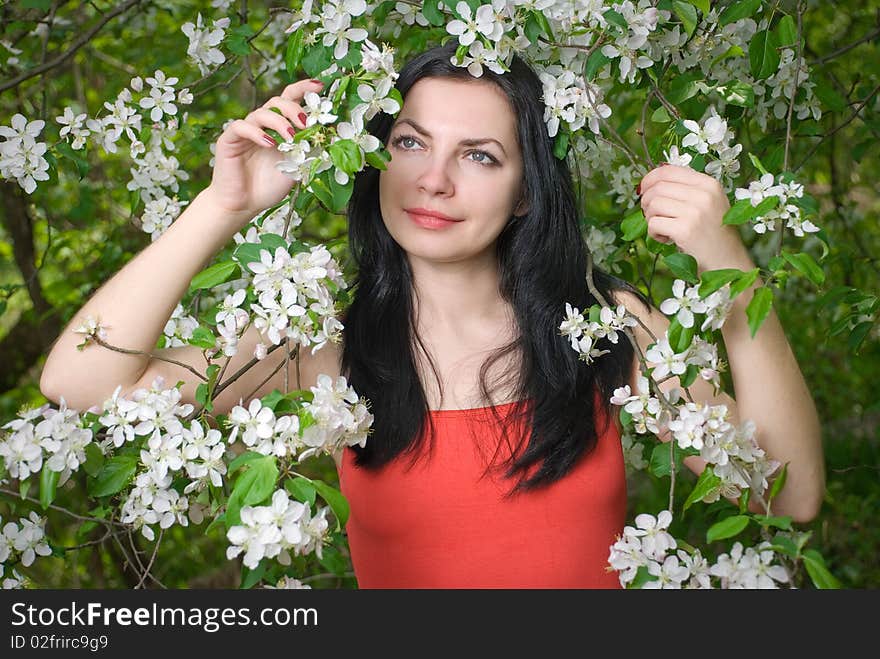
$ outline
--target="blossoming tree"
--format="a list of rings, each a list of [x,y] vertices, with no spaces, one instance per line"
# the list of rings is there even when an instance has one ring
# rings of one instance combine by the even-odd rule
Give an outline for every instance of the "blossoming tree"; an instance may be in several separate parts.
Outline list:
[[[241,587],[352,586],[344,528],[349,509],[325,463],[340,448],[369,442],[370,405],[341,378],[321,377],[309,391],[281,391],[244,401],[227,415],[212,416],[212,400],[241,373],[226,372],[244,330],[255,326],[262,337],[250,365],[279,349],[291,358],[341,339],[336,312],[349,301],[344,265],[344,212],[356,173],[366,167],[384,168],[389,154],[363,127],[375,114],[399,112],[402,99],[394,87],[399,63],[427,43],[457,40],[455,63],[479,78],[486,69],[503,74],[515,51],[535,68],[543,84],[545,130],[591,200],[583,206],[584,229],[595,263],[639,285],[671,319],[670,329],[639,357],[642,373],[637,392],[624,385],[615,392],[630,473],[663,487],[663,502],[646,491],[607,559],[624,586],[652,588],[763,588],[838,585],[807,533],[772,511],[773,499],[785,485],[785,468],[767,457],[755,439],[762,430],[749,421],[734,425],[724,407],[692,403],[686,388],[700,377],[720,390],[728,386],[721,332],[736,297],[762,278],[746,312],[753,336],[777,300],[811,296],[827,282],[824,265],[832,245],[803,167],[828,132],[820,123],[825,112],[849,117],[843,95],[806,61],[805,5],[751,0],[717,3],[706,0],[375,2],[336,0],[295,2],[269,10],[217,0],[162,16],[159,4],[128,0],[84,23],[42,2],[30,2],[4,34],[2,80],[8,119],[0,128],[0,167],[10,224],[40,208],[28,234],[16,234],[16,249],[31,241],[20,270],[24,283],[6,287],[9,310],[16,290],[29,290],[34,302],[52,297],[70,314],[88,288],[59,284],[53,297],[40,289],[39,269],[85,269],[91,257],[68,254],[72,234],[92,231],[91,245],[107,245],[91,278],[108,277],[143,243],[163,235],[205,178],[212,143],[242,101],[305,75],[325,81],[324,92],[306,94],[307,128],[290,137],[277,135],[278,168],[295,182],[290,197],[256,217],[194,280],[168,321],[159,346],[198,345],[208,360],[194,405],[182,404],[176,383],[158,381],[126,398],[119,390],[98,409],[76,410],[31,398],[4,423],[0,443],[3,517],[0,538],[3,587],[41,586],[36,562],[77,562],[85,552],[120,564],[120,582],[139,588],[181,583],[162,546],[195,542],[213,567],[239,560]],[[637,181],[660,160],[715,177],[732,200],[723,222],[740,228],[759,266],[754,270],[702,270],[694,258],[651,238],[636,193]],[[559,335],[588,364],[603,357],[610,343],[631,340],[637,319],[604,302],[589,309],[559,309]],[[142,37],[170,20],[177,26],[166,38],[170,54],[141,50],[143,61],[121,60],[99,48],[101,33],[118,25]],[[849,308],[839,329],[857,348],[873,330],[877,298],[849,285],[824,302]],[[83,350],[127,350],[110,343],[99,318],[84,318],[79,329]],[[101,89],[82,89],[82,58],[87,49],[112,72]],[[65,195],[76,186],[91,189],[71,214],[74,224],[59,230],[57,217],[72,205]],[[699,456],[709,465],[698,479],[687,479],[680,469],[686,456]],[[69,65],[75,90],[50,90],[51,76]],[[84,218],[98,209],[114,228],[91,226]],[[677,375],[683,389],[664,394],[657,383]],[[814,129],[821,139],[814,147],[794,139]],[[876,95],[876,88],[851,110],[854,118]],[[762,501],[763,514],[748,512],[749,499]],[[652,440],[664,430],[673,438],[665,445]],[[54,57],[44,46],[64,42]],[[60,331],[56,321],[41,331]]]

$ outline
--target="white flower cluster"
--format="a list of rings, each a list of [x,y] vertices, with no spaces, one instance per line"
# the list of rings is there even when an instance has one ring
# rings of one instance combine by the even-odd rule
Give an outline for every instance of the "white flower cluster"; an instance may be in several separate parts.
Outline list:
[[[616,233],[612,230],[590,225],[586,234],[585,239],[593,259],[594,263],[597,267],[607,271],[613,270],[614,263],[611,258],[617,250],[616,239]]]
[[[357,97],[361,103],[354,104],[348,121],[340,121],[329,135],[329,146],[341,140],[350,140],[360,148],[362,157],[379,149],[381,142],[365,130],[365,123],[381,112],[395,115],[400,109],[399,103],[389,96],[398,75],[394,68],[393,53],[384,46],[382,51],[367,39],[360,49],[364,57],[364,68],[378,77],[369,84],[361,81],[357,87]],[[291,138],[279,144],[278,149],[285,157],[275,166],[296,181],[307,181],[311,185],[314,176],[333,167],[331,156],[325,146],[327,136],[319,135],[311,141],[305,139],[296,141]],[[324,97],[309,91],[304,98],[304,112],[307,116],[306,125],[310,127],[315,125],[328,126],[336,122],[339,117],[333,113],[332,99],[335,95],[341,79],[336,79]],[[335,179],[341,185],[348,184],[349,174],[337,168],[334,172]]]
[[[141,228],[144,232],[149,233],[153,241],[163,234],[180,213],[182,209],[188,202],[183,202],[174,197],[163,196],[146,202],[144,212],[141,218]]]
[[[300,459],[322,452],[329,454],[336,453],[346,446],[365,446],[374,415],[369,412],[364,399],[359,398],[353,388],[348,385],[344,376],[338,376],[335,381],[325,374],[320,374],[317,379],[317,386],[310,388],[314,395],[312,401],[303,406],[316,423],[303,428],[303,443],[309,448],[300,455]]]
[[[647,46],[649,35],[656,30],[659,22],[667,22],[672,15],[669,11],[655,9],[649,0],[640,0],[637,6],[628,0],[618,4],[612,4],[612,8],[624,17],[628,27],[618,35],[613,44],[608,44],[602,47],[601,52],[610,59],[619,59],[620,82],[634,83],[638,70],[648,68],[654,64],[653,59],[645,54],[648,50]]]
[[[30,567],[38,556],[49,556],[52,552],[45,538],[45,519],[39,516],[36,512],[32,511],[28,518],[20,518],[18,524],[10,521],[4,525],[0,516],[0,524],[2,528],[0,532],[0,577],[4,577],[7,565],[19,561],[23,567]],[[3,579],[2,588],[7,589],[21,588],[24,583],[24,579],[14,568],[9,576]]]
[[[793,181],[787,183],[776,179],[771,173],[765,173],[759,180],[751,182],[747,188],[736,188],[734,195],[737,200],[749,199],[753,207],[758,206],[763,200],[772,196],[778,197],[779,205],[762,215],[752,219],[752,227],[756,233],[763,234],[777,229],[777,221],[786,228],[790,228],[796,237],[803,237],[805,233],[815,233],[821,229],[808,219],[802,217],[800,207],[793,203],[789,203],[791,199],[803,197],[804,191],[803,185]]]
[[[276,558],[283,565],[290,565],[290,554],[302,555],[314,552],[320,558],[329,526],[326,516],[329,509],[323,506],[313,517],[309,505],[290,499],[284,489],[276,490],[269,506],[244,506],[240,512],[241,525],[232,526],[227,533],[227,538],[231,544],[227,549],[227,559],[232,559],[244,552],[243,562],[249,569],[255,569],[262,558]]]
[[[624,305],[619,305],[614,309],[607,307],[601,307],[598,316],[598,321],[590,321],[584,318],[579,310],[566,303],[566,318],[560,325],[560,334],[569,338],[572,348],[579,353],[581,360],[590,365],[595,358],[611,352],[597,347],[595,342],[604,338],[616,345],[619,339],[618,332],[624,331],[628,327],[635,327],[637,323],[636,319],[627,313]]]
[[[311,586],[295,578],[287,576],[283,576],[274,586],[266,584],[262,586],[265,589],[311,589]]]
[[[701,326],[701,331],[720,329],[728,316],[733,302],[730,296],[730,286],[726,285],[703,299],[700,298],[699,285],[688,287],[685,280],[675,279],[672,290],[673,297],[663,301],[660,306],[660,311],[669,316],[674,315],[682,327],[689,328],[693,327],[695,322],[695,314],[705,314],[705,318]]]
[[[181,420],[193,411],[193,404],[180,404],[181,393],[177,388],[163,389],[161,378],[157,378],[150,389],[137,389],[129,400],[118,396],[118,388],[113,398],[105,403],[105,412],[100,421],[108,427],[105,447],[130,440],[136,435],[150,435],[140,453],[139,471],[134,480],[134,486],[127,495],[121,509],[120,521],[140,530],[148,540],[156,539],[152,525],[158,524],[164,530],[176,523],[187,527],[191,506],[185,494],[204,489],[208,482],[219,488],[222,484],[226,469],[225,457],[226,449],[219,430],[211,429],[207,431],[197,420],[186,427]],[[181,495],[172,485],[173,480],[184,474],[191,479]]]
[[[740,169],[740,164],[737,158],[743,149],[741,144],[729,144],[735,137],[733,132],[728,127],[727,121],[719,115],[714,106],[709,109],[709,115],[702,124],[692,120],[683,120],[683,126],[690,132],[682,139],[682,146],[694,149],[697,153],[713,155],[717,159],[709,160],[705,167],[705,173],[712,176],[722,182],[726,187],[730,187],[730,182]]]
[[[776,556],[769,543],[763,542],[756,548],[744,548],[740,542],[735,542],[731,553],[720,555],[716,563],[711,566],[697,548],[691,554],[679,548],[676,540],[667,530],[672,520],[671,511],[665,510],[655,516],[644,513],[635,517],[635,527],[626,525],[623,534],[611,547],[608,562],[618,572],[621,585],[625,587],[634,581],[640,568],[645,568],[651,577],[640,586],[645,589],[710,589],[718,587],[724,589],[777,589],[779,583],[788,583],[790,578],[785,568],[773,562]]]
[[[246,267],[254,273],[253,287],[259,301],[250,307],[256,317],[253,324],[272,345],[278,345],[286,338],[303,347],[311,346],[313,354],[328,341],[336,342],[340,340],[342,325],[335,317],[335,302],[329,286],[345,289],[347,285],[330,253],[324,245],[318,245],[305,252],[298,252],[292,256],[283,246],[279,246],[272,255],[267,249],[260,252],[260,261],[248,263]],[[265,356],[267,344],[259,343],[256,356],[261,359]]]
[[[574,132],[587,125],[594,134],[600,134],[599,120],[608,118],[611,114],[611,108],[603,102],[603,93],[602,89],[558,65],[544,67],[538,74],[543,86],[543,95],[545,107],[544,119],[550,137],[555,137],[563,120],[570,131]]]
[[[738,497],[745,488],[762,495],[768,485],[767,480],[781,464],[768,458],[755,439],[755,425],[748,421],[737,428],[730,423],[728,410],[725,405],[709,406],[689,402],[676,406],[680,396],[678,389],[667,392],[667,406],[651,394],[648,379],[641,375],[638,384],[638,392],[634,395],[629,385],[616,389],[610,401],[624,408],[632,417],[635,430],[638,434],[652,433],[658,436],[668,431],[680,448],[698,450],[700,457],[712,466],[714,474],[720,478],[720,484],[703,498],[706,503],[718,500],[719,496]]]
[[[815,84],[810,78],[810,69],[802,56],[796,63],[794,49],[786,48],[781,51],[779,68],[773,76],[755,85],[756,95],[761,94],[762,98],[760,103],[756,105],[756,117],[762,129],[766,129],[768,112],[771,109],[775,118],[781,120],[787,116],[791,100],[794,96],[793,114],[798,120],[802,121],[811,117],[817,121],[821,118],[821,104],[813,91]]]
[[[193,337],[194,330],[199,326],[198,320],[193,316],[185,314],[182,304],[178,303],[173,311],[172,315],[166,323],[163,329],[163,334],[166,339],[166,347],[178,347],[187,345],[189,339]]]
[[[506,0],[492,0],[491,4],[480,5],[474,13],[466,2],[460,1],[455,5],[455,11],[459,18],[455,18],[447,23],[446,32],[458,38],[459,45],[468,47],[467,53],[460,59],[454,56],[450,59],[453,64],[467,69],[473,77],[482,77],[484,65],[495,73],[502,73],[509,69],[509,65],[515,51],[521,51],[530,45],[515,17],[514,5]]]
[[[295,209],[291,209],[289,201],[285,201],[281,206],[265,215],[259,214],[240,232],[234,235],[233,238],[236,244],[249,243],[259,244],[262,235],[268,233],[280,235],[289,242],[295,240],[296,236],[293,230],[302,224],[303,219]],[[290,220],[287,234],[283,235],[284,227],[290,214]],[[262,221],[259,220],[262,215]]]
[[[225,63],[225,56],[218,47],[223,40],[230,21],[228,17],[213,21],[213,28],[204,27],[202,17],[199,12],[196,24],[189,22],[183,24],[181,28],[184,33],[189,39],[189,45],[187,51],[188,56],[197,64],[202,75],[207,74],[213,66]]]
[[[2,429],[11,431],[0,441],[0,454],[10,475],[21,481],[38,472],[45,466],[50,470],[61,474],[59,483],[63,484],[69,477],[86,460],[85,449],[93,440],[92,432],[78,412],[68,409],[62,398],[59,409],[53,409],[48,403],[38,408],[21,412],[18,418],[4,425]]]
[[[46,143],[36,141],[46,123],[42,120],[29,121],[21,114],[17,113],[12,117],[11,126],[0,126],[0,135],[6,139],[0,143],[0,178],[15,179],[28,195],[33,193],[37,186],[36,181],[48,180],[49,163],[44,157],[47,147]]]
[[[364,402],[348,384],[343,376],[339,376],[335,382],[327,375],[319,374],[316,386],[311,388],[313,400],[303,405],[303,421],[296,415],[276,417],[272,408],[263,405],[259,399],[251,400],[247,408],[240,405],[234,407],[228,418],[228,424],[232,429],[229,438],[230,446],[240,436],[244,445],[260,454],[302,460],[320,453],[334,454],[346,446],[364,446],[373,420]]]

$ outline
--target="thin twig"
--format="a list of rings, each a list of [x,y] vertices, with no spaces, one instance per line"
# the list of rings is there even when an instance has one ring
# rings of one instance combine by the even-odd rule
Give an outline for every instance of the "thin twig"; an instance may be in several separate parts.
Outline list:
[[[80,515],[60,506],[53,504],[49,504],[48,508],[61,512],[81,521],[86,521],[98,523],[106,525],[115,525],[121,527],[125,527],[128,525],[111,520]],[[12,496],[31,503],[40,504],[39,500],[29,497],[21,497],[19,492],[9,490],[0,488],[0,494],[4,494]]]
[[[207,378],[190,365],[179,361],[148,352],[118,347],[110,344],[101,339],[95,334],[88,335],[88,340],[108,349],[125,354],[140,355],[144,355],[157,360],[167,362],[181,367],[191,372],[202,381],[207,381]]]
[[[40,75],[64,62],[88,42],[110,21],[142,1],[143,0],[128,0],[123,4],[118,6],[104,15],[103,19],[77,39],[69,49],[51,60],[26,71],[11,80],[0,83],[0,92],[10,89],[31,78]]]
[[[150,570],[157,556],[159,547],[163,537],[164,529],[160,529],[159,536],[156,541],[150,560],[145,569],[138,584],[133,589],[139,589],[143,587],[144,581],[149,574],[152,577]]]

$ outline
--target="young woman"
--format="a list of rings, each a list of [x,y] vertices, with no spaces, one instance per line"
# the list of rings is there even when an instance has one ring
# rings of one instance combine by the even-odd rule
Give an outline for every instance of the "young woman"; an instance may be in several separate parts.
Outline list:
[[[385,172],[369,168],[357,175],[349,208],[349,244],[358,268],[355,298],[341,319],[345,325],[343,345],[301,351],[297,388],[314,387],[318,374],[345,375],[358,393],[370,400],[374,431],[364,448],[347,449],[337,458],[341,487],[352,508],[347,528],[355,573],[361,587],[617,587],[617,576],[607,570],[609,548],[624,525],[626,510],[624,469],[611,392],[628,382],[635,391],[639,365],[627,340],[605,346],[612,351],[586,366],[559,331],[566,302],[583,310],[598,301],[587,287],[588,259],[567,164],[554,157],[543,119],[542,87],[534,72],[517,57],[509,73],[476,78],[448,62],[455,45],[422,52],[402,69],[396,85],[405,100],[399,116],[377,115],[367,128],[387,145],[392,157]],[[108,398],[119,383],[127,393],[162,376],[169,384],[183,380],[182,398],[192,401],[197,383],[188,369],[149,357],[96,349],[77,351],[78,336],[69,331],[89,315],[100,318],[111,344],[150,352],[192,277],[256,214],[284,198],[292,182],[273,167],[279,158],[264,128],[291,135],[306,125],[301,103],[306,92],[322,90],[321,83],[304,79],[227,128],[218,140],[212,181],[161,238],[145,249],[92,297],[57,341],[45,366],[40,386],[47,397],[83,410]],[[734,422],[750,418],[757,425],[759,443],[770,457],[788,465],[788,483],[774,503],[774,512],[804,522],[816,516],[823,497],[824,473],[819,426],[813,402],[777,318],[772,312],[753,340],[744,313],[752,291],[739,295],[723,329],[737,401],[699,379],[690,389],[696,401],[729,406]],[[755,267],[735,229],[720,223],[729,203],[720,185],[710,177],[682,167],[662,166],[645,175],[639,189],[650,235],[696,257],[702,269]],[[610,304],[622,304],[645,324],[635,334],[643,351],[669,322],[628,286],[594,270],[595,291]],[[270,374],[279,362],[269,356],[217,397],[216,413],[228,411]],[[160,351],[162,356],[204,370],[200,348],[182,347]],[[227,371],[247,362],[261,337],[250,327]],[[284,386],[281,371],[267,381],[256,396]],[[687,465],[699,474],[705,463],[688,457]]]

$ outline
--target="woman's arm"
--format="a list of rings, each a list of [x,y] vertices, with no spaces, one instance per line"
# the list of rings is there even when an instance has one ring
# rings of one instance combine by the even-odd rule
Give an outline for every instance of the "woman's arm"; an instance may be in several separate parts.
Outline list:
[[[700,378],[689,388],[696,402],[727,405],[735,422],[750,420],[756,424],[756,440],[770,458],[788,465],[786,485],[773,502],[772,513],[791,516],[796,522],[808,522],[818,514],[824,496],[825,474],[820,425],[814,403],[776,314],[772,310],[754,337],[750,335],[745,309],[761,282],[757,281],[752,287],[738,296],[721,331],[727,351],[736,400],[725,394],[715,395],[711,385]],[[725,194],[715,179],[685,167],[665,166],[653,170],[641,181],[642,205],[649,227],[649,234],[657,240],[675,242],[679,248],[697,258],[701,270],[735,268],[747,271],[755,267],[735,229],[720,223],[729,205]],[[639,317],[657,338],[661,338],[670,324],[659,310],[646,311],[635,296],[623,294],[620,299],[630,311]],[[635,333],[643,351],[654,340],[640,327]],[[685,463],[698,474],[706,464],[698,458],[688,458]],[[663,383],[664,390],[678,386],[678,378],[673,378]],[[639,374],[637,363],[633,375],[633,391]],[[754,512],[764,512],[754,505]]]
[[[84,337],[73,332],[90,316],[106,328],[106,344],[146,353],[153,351],[162,329],[186,291],[191,280],[232,237],[255,215],[281,201],[290,191],[293,181],[274,166],[281,157],[264,129],[271,128],[285,136],[305,127],[305,115],[299,103],[307,92],[321,89],[321,82],[305,80],[287,86],[282,93],[241,119],[232,122],[218,139],[212,181],[158,240],[148,246],[90,298],[53,345],[43,370],[39,387],[46,397],[57,402],[62,396],[70,407],[81,410],[103,403],[120,384],[126,392],[142,384],[149,385],[156,374],[164,376],[168,387],[183,379],[182,396],[190,401],[200,379],[189,370],[142,354],[125,354],[92,344],[78,351],[77,347]],[[272,372],[279,356],[261,361],[251,374],[225,392],[224,405],[235,397],[236,389],[246,396],[253,381]],[[199,348],[189,346],[158,351],[203,373],[207,365]],[[232,369],[249,360],[259,336],[253,327],[246,332],[230,365]]]
[[[83,336],[74,332],[90,315],[106,328],[106,342],[114,346],[148,353],[154,350],[157,341],[174,308],[183,297],[191,280],[231,238],[249,217],[221,210],[212,200],[210,189],[199,194],[162,236],[147,247],[100,288],[78,312],[53,345],[42,372],[40,389],[47,398],[58,401],[62,395],[70,408],[86,409],[109,398],[119,384],[126,391],[138,383],[147,369],[151,357],[145,354],[125,354],[97,345],[89,345],[80,351],[77,347],[83,340]],[[190,364],[202,373],[207,365],[203,360]],[[187,378],[195,379],[192,374],[185,371]]]

